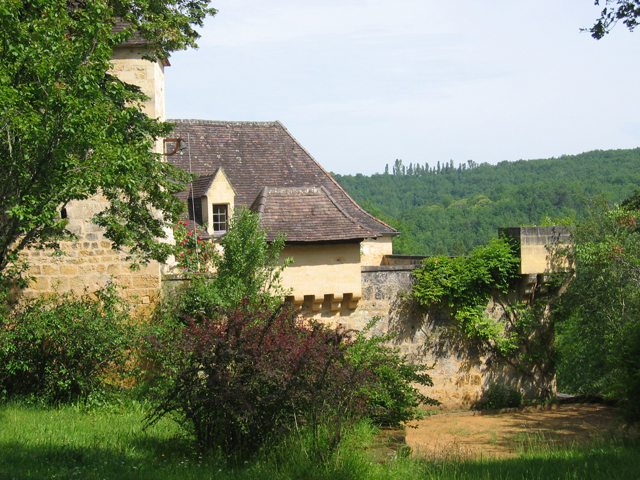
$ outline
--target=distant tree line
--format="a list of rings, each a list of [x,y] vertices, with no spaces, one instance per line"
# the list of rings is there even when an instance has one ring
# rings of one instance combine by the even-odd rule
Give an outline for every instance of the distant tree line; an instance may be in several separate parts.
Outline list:
[[[399,159],[384,172],[371,175],[333,175],[336,179],[355,200],[369,212],[385,221],[403,233],[394,240],[394,253],[431,255],[436,254],[458,255],[463,254],[497,236],[498,227],[544,224],[553,219],[566,218],[579,220],[586,217],[588,211],[583,199],[601,196],[609,202],[620,202],[631,195],[640,184],[640,148],[628,150],[591,151],[583,154],[536,160],[503,161],[495,165],[470,161],[455,168],[451,160],[432,167],[427,164],[411,163],[407,166]]]
[[[409,175],[420,176],[433,175],[441,173],[459,172],[471,169],[476,168],[480,165],[473,160],[469,160],[465,163],[460,163],[456,169],[453,160],[441,163],[439,160],[434,167],[430,167],[429,162],[422,165],[418,163],[414,164],[410,162],[408,166],[404,165],[402,159],[396,159],[392,167],[392,174],[398,176]],[[389,164],[386,164],[384,174],[389,176]]]

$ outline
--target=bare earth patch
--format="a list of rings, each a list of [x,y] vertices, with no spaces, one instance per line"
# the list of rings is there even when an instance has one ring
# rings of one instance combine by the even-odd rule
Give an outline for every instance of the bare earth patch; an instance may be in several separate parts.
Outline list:
[[[600,404],[579,404],[573,405],[556,406],[552,409],[544,410],[528,409],[512,413],[484,414],[480,412],[469,412],[461,414],[437,415],[410,424],[418,428],[406,428],[406,442],[412,449],[415,454],[433,458],[454,457],[472,458],[485,457],[494,457],[501,458],[514,456],[532,446],[543,444],[548,445],[557,445],[586,444],[622,431],[616,410]]]

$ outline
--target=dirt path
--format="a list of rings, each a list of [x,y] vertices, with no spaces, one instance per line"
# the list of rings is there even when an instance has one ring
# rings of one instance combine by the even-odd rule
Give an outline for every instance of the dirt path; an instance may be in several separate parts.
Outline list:
[[[551,410],[538,411],[534,410],[488,415],[474,414],[455,414],[434,416],[411,424],[418,428],[406,428],[406,443],[412,448],[414,453],[434,457],[448,457],[452,456],[471,457],[507,457],[515,455],[540,442],[556,444],[587,443],[601,436],[606,436],[621,429],[615,409],[602,405],[591,404],[561,406]]]

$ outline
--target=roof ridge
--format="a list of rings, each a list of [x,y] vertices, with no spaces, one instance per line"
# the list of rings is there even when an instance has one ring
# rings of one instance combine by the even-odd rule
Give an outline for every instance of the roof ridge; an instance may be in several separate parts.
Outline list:
[[[233,121],[215,120],[193,119],[167,119],[166,122],[173,123],[178,123],[196,125],[215,125],[219,126],[234,125],[250,125],[271,126],[282,125],[279,121]]]
[[[258,194],[249,208],[249,210],[252,210],[258,213],[259,216],[262,217],[264,210],[266,202],[266,195],[267,197],[269,187],[264,185]],[[255,205],[255,210],[254,208]]]
[[[264,201],[258,202],[258,208],[261,214],[266,203],[266,198],[271,193],[280,193],[284,191],[298,191],[303,192],[312,189],[323,193],[332,203],[345,218],[357,226],[373,235],[375,235],[370,229],[363,225],[343,208],[323,185],[318,186],[290,186],[286,187],[272,186],[264,186],[256,198],[252,206],[253,207],[259,199]]]
[[[321,185],[320,189],[325,192],[326,195],[330,200],[343,215],[349,220],[357,226],[367,231],[375,236],[375,233],[371,232],[369,228],[367,228],[350,215],[334,198],[331,194],[325,187]]]

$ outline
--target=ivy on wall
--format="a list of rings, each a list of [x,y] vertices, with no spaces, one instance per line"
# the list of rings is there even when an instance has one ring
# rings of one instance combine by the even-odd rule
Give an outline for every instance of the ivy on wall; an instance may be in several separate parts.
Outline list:
[[[489,317],[485,312],[494,290],[506,294],[513,290],[519,278],[519,257],[510,243],[503,239],[493,239],[487,245],[475,248],[469,255],[457,257],[437,256],[425,259],[422,267],[414,272],[415,282],[413,290],[413,298],[420,304],[427,307],[438,306],[447,307],[458,322],[462,331],[470,338],[474,338],[490,344],[502,354],[510,354],[517,346],[505,330],[504,323]]]
[[[476,247],[469,255],[457,257],[436,256],[425,259],[422,267],[414,271],[413,299],[422,306],[446,308],[457,322],[461,332],[470,339],[478,341],[510,364],[521,373],[541,380],[555,370],[553,337],[554,325],[547,313],[550,301],[555,298],[552,294],[541,301],[534,302],[534,295],[525,304],[514,295],[520,276],[519,271],[520,257],[515,247],[506,239],[493,239],[485,246]],[[503,312],[498,320],[487,315],[487,308],[491,300],[500,304]],[[541,390],[542,396],[551,393]]]

